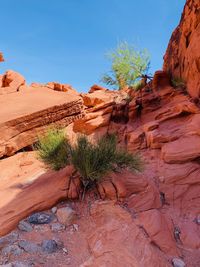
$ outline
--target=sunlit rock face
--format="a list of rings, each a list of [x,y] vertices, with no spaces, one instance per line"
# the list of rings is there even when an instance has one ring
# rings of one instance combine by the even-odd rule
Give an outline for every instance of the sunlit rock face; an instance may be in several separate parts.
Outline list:
[[[0,51],[0,62],[4,61],[3,55]]]
[[[173,76],[180,77],[186,81],[188,89],[189,94],[193,97],[200,98],[200,46],[199,48],[200,40],[200,0],[187,0],[184,9],[180,22],[178,26],[173,33],[170,40],[166,53],[164,57],[164,64],[163,69],[168,72]]]

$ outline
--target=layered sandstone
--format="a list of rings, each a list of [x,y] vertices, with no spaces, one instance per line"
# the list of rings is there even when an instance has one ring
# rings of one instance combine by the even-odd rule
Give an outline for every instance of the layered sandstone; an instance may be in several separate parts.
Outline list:
[[[200,51],[199,47],[200,39],[200,4],[199,0],[187,0],[185,6],[180,22],[178,26],[173,33],[170,40],[166,53],[164,57],[164,64],[163,69],[168,72],[169,72],[171,76],[181,78],[186,82],[188,91],[191,96],[199,98],[200,96]]]
[[[38,134],[42,133],[51,125],[55,123],[63,126],[70,139],[74,141],[79,133],[84,134],[94,140],[106,133],[114,133],[118,135],[119,146],[133,153],[138,152],[144,161],[144,168],[142,173],[133,173],[128,170],[118,171],[108,174],[98,183],[97,187],[89,191],[84,202],[72,203],[79,211],[80,221],[77,235],[63,235],[64,240],[69,237],[68,243],[78,261],[72,263],[83,267],[90,266],[120,266],[124,265],[136,267],[147,266],[171,266],[172,258],[177,257],[182,259],[188,267],[199,266],[200,236],[199,232],[200,216],[199,212],[200,200],[199,196],[200,188],[200,109],[197,101],[193,101],[181,88],[175,89],[170,85],[170,76],[183,78],[187,83],[188,92],[194,97],[199,97],[200,90],[199,79],[199,18],[199,0],[187,0],[180,24],[173,34],[165,56],[164,71],[159,71],[155,73],[153,81],[139,92],[128,90],[114,92],[95,84],[87,94],[78,94],[70,86],[56,83],[49,83],[45,85],[34,84],[30,87],[23,85],[25,81],[13,73],[2,75],[0,87],[2,94],[0,98],[1,109],[0,120],[0,156],[9,156],[23,148],[33,144],[37,139]],[[51,207],[61,200],[78,198],[82,189],[79,176],[74,174],[72,167],[68,167],[58,172],[47,171],[32,151],[18,154],[0,161],[0,236],[6,234],[15,227],[20,220],[26,217],[31,213],[43,210]],[[81,241],[82,246],[76,246]],[[62,264],[66,261],[65,255]],[[87,211],[83,209],[85,204]]]
[[[25,86],[18,91],[0,96],[1,111],[0,118],[0,157],[13,155],[17,151],[33,144],[37,139],[38,135],[45,131],[51,124],[66,126],[75,120],[83,116],[83,106],[82,101],[78,94],[74,94],[70,92],[57,92],[47,88],[39,88],[27,87]]]

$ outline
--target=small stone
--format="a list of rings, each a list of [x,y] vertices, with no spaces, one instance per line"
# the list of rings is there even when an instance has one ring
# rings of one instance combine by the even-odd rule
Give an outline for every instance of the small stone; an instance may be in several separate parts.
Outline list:
[[[50,254],[56,252],[58,250],[58,246],[55,240],[44,240],[42,243],[42,250],[45,252]]]
[[[13,264],[12,262],[12,267],[30,267],[30,265],[25,264],[21,262],[14,262]]]
[[[10,245],[14,243],[18,240],[19,235],[15,232],[11,232],[11,233],[5,236],[0,238],[0,249],[4,248],[6,246]]]
[[[31,224],[25,221],[21,221],[18,226],[19,230],[27,232],[31,232],[33,229],[31,225],[29,225]]]
[[[2,249],[2,254],[7,255],[12,255],[17,256],[22,254],[23,252],[22,248],[21,250],[17,245],[12,245],[8,246]]]
[[[77,217],[76,213],[72,208],[68,207],[64,207],[57,210],[57,215],[58,221],[62,224],[66,225],[67,226],[71,225]]]
[[[165,177],[164,176],[161,176],[157,178],[161,181],[160,182],[164,183],[165,179]]]
[[[196,220],[195,220],[198,225],[200,225],[200,216],[199,214],[196,218]]]
[[[67,248],[64,248],[62,249],[64,253],[68,254],[68,252]]]
[[[18,244],[19,246],[19,247],[23,249],[28,253],[32,254],[36,253],[40,251],[40,246],[32,242],[23,240],[21,242],[20,240]]]
[[[54,212],[54,215],[57,211],[57,207],[53,207],[51,210],[53,214]]]
[[[73,224],[73,227],[75,231],[78,231],[79,227],[78,224]]]
[[[53,232],[57,232],[65,230],[65,225],[58,223],[54,223],[51,225],[51,229]]]
[[[62,249],[64,246],[63,240],[62,242],[59,238],[55,237],[55,238],[52,239],[55,240],[57,244],[58,248],[58,249]]]
[[[186,265],[182,260],[178,258],[174,258],[172,261],[173,266],[176,267],[185,267]]]
[[[53,219],[53,216],[46,213],[36,213],[32,215],[28,218],[29,223],[36,224],[46,224],[50,223]]]

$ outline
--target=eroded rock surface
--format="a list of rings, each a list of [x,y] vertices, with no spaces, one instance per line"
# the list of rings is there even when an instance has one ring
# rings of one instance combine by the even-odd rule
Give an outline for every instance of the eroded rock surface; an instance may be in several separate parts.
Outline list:
[[[187,82],[187,89],[191,96],[199,98],[200,96],[200,51],[199,47],[200,39],[200,4],[199,0],[187,0],[185,6],[180,22],[178,26],[173,33],[168,46],[166,53],[164,57],[164,70],[169,72],[173,77],[180,77]]]
[[[0,236],[5,235],[15,228],[15,232],[0,238],[0,264],[15,264],[18,260],[20,264],[31,265],[34,261],[37,266],[96,266],[160,267],[177,266],[200,267],[200,237],[199,233],[200,217],[200,126],[200,110],[198,100],[200,90],[199,83],[199,0],[187,0],[180,24],[173,34],[165,58],[164,71],[157,71],[152,81],[139,92],[126,88],[117,93],[97,85],[92,86],[88,94],[79,94],[68,85],[54,82],[43,85],[34,83],[30,86],[22,85],[26,82],[13,72],[0,76],[0,102],[1,106],[0,121],[0,157],[11,156],[0,160]],[[37,139],[37,135],[44,132],[52,123],[64,126],[70,140],[75,141],[78,134],[85,134],[93,141],[107,133],[114,133],[118,135],[119,146],[133,153],[139,153],[144,161],[144,168],[142,173],[125,170],[106,175],[98,185],[87,193],[84,202],[73,200],[79,197],[82,189],[80,178],[70,166],[57,172],[47,171],[38,160],[34,152],[19,153],[13,156],[14,153],[33,144]],[[171,86],[170,75],[181,77],[187,81],[187,89],[193,99],[181,88],[175,89]],[[47,223],[38,225],[30,222],[30,215],[36,216],[40,211],[51,218]]]
[[[37,141],[38,135],[42,133],[52,124],[66,126],[75,120],[83,116],[83,106],[81,98],[75,94],[67,92],[58,92],[45,88],[41,88],[25,87],[24,89],[14,93],[0,96],[1,111],[0,118],[0,157],[13,155],[17,151],[32,144]]]

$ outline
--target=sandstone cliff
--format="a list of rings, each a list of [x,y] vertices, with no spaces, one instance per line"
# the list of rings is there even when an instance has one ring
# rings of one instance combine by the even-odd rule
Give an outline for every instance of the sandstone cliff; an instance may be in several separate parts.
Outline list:
[[[164,64],[163,69],[168,72],[174,77],[180,77],[186,81],[189,94],[193,97],[200,98],[200,46],[199,48],[200,40],[200,0],[187,0],[184,9],[180,22],[178,26],[173,33],[170,40],[166,53],[164,57]]]

